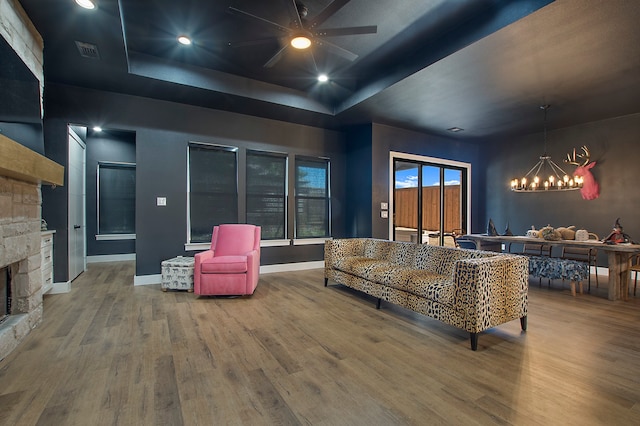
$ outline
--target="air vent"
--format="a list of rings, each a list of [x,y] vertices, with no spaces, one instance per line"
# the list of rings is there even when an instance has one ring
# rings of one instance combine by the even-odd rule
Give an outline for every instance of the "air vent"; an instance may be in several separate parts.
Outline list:
[[[83,42],[75,41],[75,43],[81,56],[87,58],[96,59],[100,59],[100,57],[97,46],[93,44]]]

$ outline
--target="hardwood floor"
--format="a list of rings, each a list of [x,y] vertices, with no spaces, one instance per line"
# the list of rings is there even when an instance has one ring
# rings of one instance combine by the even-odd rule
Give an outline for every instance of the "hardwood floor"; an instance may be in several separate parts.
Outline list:
[[[468,333],[385,303],[376,311],[374,300],[338,285],[323,286],[323,270],[263,274],[255,294],[249,298],[198,298],[191,292],[161,292],[159,285],[133,287],[134,264],[128,263],[94,264],[74,282],[70,294],[45,296],[44,320],[10,356],[0,362],[0,425],[272,425],[510,424],[519,425],[640,424],[640,297],[614,302],[606,300],[606,282],[591,295],[571,297],[568,285],[539,286],[535,279],[530,287],[529,332],[521,333],[518,320],[481,334],[477,353],[469,349]]]

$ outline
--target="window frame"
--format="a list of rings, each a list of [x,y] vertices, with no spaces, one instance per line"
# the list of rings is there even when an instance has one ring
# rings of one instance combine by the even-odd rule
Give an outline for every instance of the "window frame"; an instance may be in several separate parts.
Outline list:
[[[288,203],[289,197],[289,154],[287,153],[263,150],[247,149],[245,155],[245,189],[244,193],[245,199],[245,214],[248,223],[249,211],[249,199],[250,195],[249,186],[249,159],[250,155],[278,158],[284,160],[284,166],[283,205],[283,227],[284,235],[280,238],[264,238],[264,234],[263,232],[261,241],[265,242],[264,246],[273,245],[281,245],[290,241],[288,238],[289,232],[288,233],[289,213]]]
[[[131,240],[136,239],[136,233],[101,233],[100,218],[100,213],[101,209],[100,204],[100,189],[101,185],[100,180],[100,173],[101,167],[105,167],[113,169],[124,169],[136,171],[136,163],[128,162],[102,161],[98,161],[96,168],[96,233],[95,237],[97,241]],[[135,210],[136,206],[135,185],[134,188],[134,195],[133,199],[134,215],[134,232],[135,230]]]
[[[331,238],[332,228],[332,223],[331,182],[331,163],[330,158],[324,157],[302,156],[295,156],[294,173],[294,212],[293,216],[294,224],[294,245],[299,245],[316,244]],[[321,199],[326,201],[326,235],[318,236],[300,236],[298,230],[299,221],[298,212],[298,200],[303,199]],[[323,163],[326,165],[325,190],[325,197],[320,197],[304,196],[299,195],[298,184],[299,162]]]
[[[187,186],[186,209],[187,214],[186,235],[186,240],[185,249],[206,249],[210,247],[210,242],[196,242],[192,241],[192,220],[191,215],[192,211],[191,204],[191,147],[209,149],[234,153],[235,181],[236,209],[236,214],[235,223],[238,222],[239,209],[237,204],[240,197],[239,188],[239,148],[234,146],[210,143],[199,142],[195,141],[189,141],[186,148],[187,152],[186,158],[187,164],[187,177],[186,182]]]

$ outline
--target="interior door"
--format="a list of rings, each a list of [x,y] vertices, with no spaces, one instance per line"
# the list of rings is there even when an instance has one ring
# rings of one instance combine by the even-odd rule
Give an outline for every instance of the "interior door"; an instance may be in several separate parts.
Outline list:
[[[86,146],[79,136],[69,126],[69,136],[68,141],[69,147],[68,176],[68,250],[68,259],[69,281],[72,281],[86,269],[86,247],[85,224],[86,179],[85,167],[86,161]]]

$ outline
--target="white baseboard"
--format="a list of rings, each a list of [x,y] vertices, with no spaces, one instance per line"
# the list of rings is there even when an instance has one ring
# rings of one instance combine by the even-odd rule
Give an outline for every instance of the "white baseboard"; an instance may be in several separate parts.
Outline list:
[[[130,253],[128,254],[102,255],[87,256],[87,263],[101,263],[108,262],[127,261],[136,260],[136,253]]]
[[[162,275],[160,274],[152,274],[154,275],[150,275],[134,276],[134,286],[160,284],[162,279]]]
[[[604,276],[608,277],[609,273],[609,269],[605,267],[592,267],[594,266],[590,267],[590,273],[593,274],[600,276]]]
[[[65,282],[59,282],[53,283],[52,287],[45,293],[47,294],[60,294],[69,293],[71,290],[71,284],[70,280]]]
[[[269,265],[260,266],[260,273],[265,274],[277,272],[298,271],[302,270],[317,269],[324,268],[324,261],[314,261],[310,262],[305,262]],[[134,276],[134,286],[160,284],[162,279],[161,274],[150,275]]]
[[[279,272],[298,271],[302,270],[317,269],[324,268],[324,261],[312,261],[308,262],[289,263],[283,264],[265,265],[260,267],[260,273],[265,274]]]

